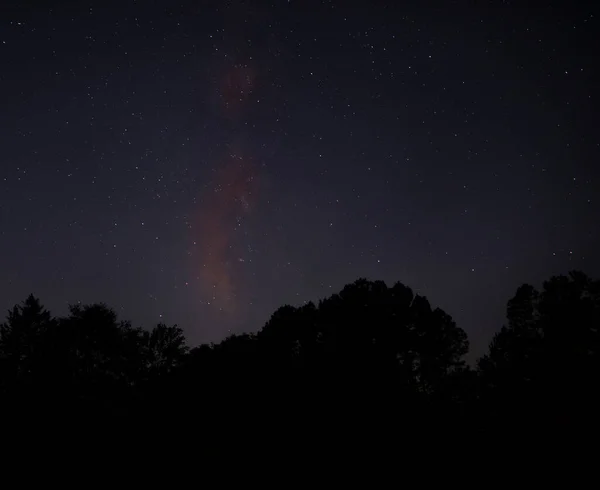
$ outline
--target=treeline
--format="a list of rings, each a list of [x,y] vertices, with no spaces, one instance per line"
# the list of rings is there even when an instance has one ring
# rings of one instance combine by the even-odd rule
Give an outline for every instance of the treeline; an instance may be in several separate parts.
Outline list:
[[[298,307],[282,306],[257,333],[233,335],[218,343],[188,349],[182,329],[160,323],[149,332],[118,319],[114,311],[103,304],[71,306],[68,316],[55,319],[33,295],[9,311],[5,322],[0,325],[0,390],[2,410],[23,421],[55,420],[100,423],[120,421],[144,426],[146,420],[176,420],[188,428],[200,424],[206,437],[226,427],[233,432],[255,438],[268,432],[275,437],[308,437],[309,432],[338,430],[340,434],[380,431],[390,434],[470,428],[546,425],[569,427],[596,413],[600,364],[600,282],[573,271],[567,276],[551,277],[539,292],[530,285],[522,285],[507,305],[507,324],[495,335],[485,356],[473,368],[464,363],[468,348],[468,337],[449,315],[399,282],[390,287],[383,282],[360,279],[328,298]],[[171,422],[160,426],[166,431],[173,430]]]

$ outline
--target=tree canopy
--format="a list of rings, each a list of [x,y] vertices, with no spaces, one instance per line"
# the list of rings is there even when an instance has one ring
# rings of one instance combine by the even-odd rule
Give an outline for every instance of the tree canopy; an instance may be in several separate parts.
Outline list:
[[[577,271],[548,279],[540,291],[525,283],[507,303],[507,322],[492,339],[488,351],[472,370],[464,361],[469,347],[467,336],[448,314],[398,281],[390,287],[383,282],[359,279],[327,298],[297,306],[285,305],[277,309],[258,332],[229,335],[219,343],[188,348],[182,328],[161,323],[146,331],[118,318],[114,310],[104,304],[72,305],[67,316],[54,318],[33,294],[9,310],[5,322],[0,325],[0,388],[6,407],[21,417],[36,411],[42,402],[59,414],[91,414],[95,417],[129,420],[141,417],[170,417],[190,420],[199,414],[244,432],[266,425],[298,423],[307,431],[343,420],[346,425],[368,420],[373,428],[387,419],[390,427],[422,427],[426,424],[472,424],[476,421],[523,419],[524,410],[532,410],[537,421],[567,424],[597,408],[596,387],[600,370],[600,283]],[[240,410],[253,419],[253,424],[242,423],[236,417]]]

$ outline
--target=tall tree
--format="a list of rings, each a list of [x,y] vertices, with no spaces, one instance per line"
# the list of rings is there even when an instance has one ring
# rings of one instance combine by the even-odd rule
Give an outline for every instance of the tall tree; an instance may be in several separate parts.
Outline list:
[[[103,410],[118,410],[131,388],[140,378],[144,370],[142,350],[142,331],[131,327],[129,322],[119,321],[115,312],[102,303],[89,305],[71,305],[69,316],[60,319],[50,339],[52,343],[50,366],[53,372],[53,382],[71,397],[76,397],[79,402],[95,409]]]
[[[488,353],[477,363],[484,388],[484,398],[489,402],[489,408],[497,413],[521,413],[525,405],[532,405],[555,418],[560,418],[564,414],[573,414],[574,407],[592,406],[591,402],[600,394],[595,387],[600,371],[600,282],[591,279],[580,271],[573,271],[567,276],[554,276],[544,283],[541,294],[529,285],[522,285],[507,305],[508,325],[504,326],[491,342]]]
[[[3,358],[5,374],[14,381],[24,382],[33,378],[36,370],[41,368],[38,361],[43,345],[44,337],[53,322],[50,313],[41,304],[39,299],[30,294],[22,304],[14,306],[8,313],[6,321],[0,325],[0,354]]]
[[[469,348],[465,332],[456,326],[451,317],[439,309],[432,310],[426,298],[414,295],[410,289],[399,283],[389,289],[384,282],[360,279],[344,288],[341,292],[321,301],[317,307],[311,304],[298,308],[288,306],[278,309],[257,336],[259,344],[269,344],[270,350],[277,353],[278,361],[305,367],[317,366],[322,372],[336,372],[344,379],[378,381],[384,376],[392,377],[406,387],[425,393],[431,392],[446,376],[464,365],[463,357]]]

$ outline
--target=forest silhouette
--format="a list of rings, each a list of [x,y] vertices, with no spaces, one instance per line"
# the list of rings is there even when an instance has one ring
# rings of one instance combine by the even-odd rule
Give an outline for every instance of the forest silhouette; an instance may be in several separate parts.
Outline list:
[[[469,346],[466,333],[443,311],[399,282],[390,287],[381,281],[358,280],[328,298],[298,307],[281,306],[258,332],[231,335],[219,343],[188,348],[182,328],[160,323],[149,332],[118,319],[114,311],[104,304],[72,305],[67,316],[56,318],[32,295],[11,309],[0,327],[0,393],[5,420],[29,424],[76,424],[99,427],[130,427],[167,435],[197,429],[206,440],[226,442],[230,436],[245,440],[297,441],[366,437],[382,433],[391,440],[398,436],[456,433],[546,427],[570,431],[597,415],[600,366],[600,282],[577,271],[547,279],[541,291],[523,284],[507,304],[507,322],[495,335],[486,354],[472,368],[464,362]]]

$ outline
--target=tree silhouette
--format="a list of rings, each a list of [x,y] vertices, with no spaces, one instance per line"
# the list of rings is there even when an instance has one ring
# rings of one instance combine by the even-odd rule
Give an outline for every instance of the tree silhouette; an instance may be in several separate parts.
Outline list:
[[[152,331],[143,333],[143,344],[145,367],[149,372],[156,375],[167,374],[171,372],[181,364],[188,350],[183,330],[175,325],[170,327],[163,323],[159,323]]]
[[[394,440],[405,440],[410,433],[425,441],[432,437],[454,440],[466,430],[496,430],[499,436],[506,428],[570,427],[577,421],[592,420],[599,407],[597,382],[600,375],[600,284],[578,271],[548,279],[540,292],[530,285],[521,285],[507,304],[507,324],[496,334],[474,371],[463,362],[469,345],[466,336],[449,315],[399,282],[390,287],[383,282],[360,279],[327,298],[299,306],[286,305],[277,309],[259,332],[230,335],[219,343],[188,349],[182,328],[161,323],[148,331],[133,327],[104,304],[72,305],[67,316],[55,320],[33,295],[9,311],[6,321],[0,325],[0,386],[4,401],[1,409],[11,411],[14,420],[40,421],[39,406],[47,420],[78,421],[83,428],[103,422],[114,427],[156,427],[156,420],[211,421],[201,436],[207,441],[269,441],[278,447],[291,437],[297,445],[309,444],[327,434],[338,441],[350,436],[372,445],[369,434],[385,434]]]
[[[38,359],[44,346],[44,337],[53,324],[50,314],[32,294],[20,305],[15,305],[8,313],[6,321],[0,325],[0,355],[2,362],[5,382],[12,383],[28,384],[32,382],[36,374],[36,370],[41,369]]]
[[[68,334],[70,354],[76,366],[77,374],[84,380],[100,377],[119,379],[124,376],[123,367],[125,341],[125,335],[131,328],[127,322],[118,322],[115,312],[103,304],[94,304],[92,305],[75,305],[70,307],[70,315],[66,318],[60,320],[59,327]]]
[[[422,393],[429,393],[451,373],[465,365],[463,359],[469,347],[465,332],[456,326],[451,317],[440,309],[432,310],[426,298],[413,294],[410,288],[398,283],[389,289],[382,281],[371,282],[364,279],[345,287],[341,292],[321,301],[317,307],[311,303],[299,308],[288,306],[278,309],[257,336],[263,352],[281,367],[299,366],[338,375],[338,379],[350,379],[354,382],[374,383],[386,376],[392,376],[398,384]]]
[[[592,280],[581,272],[573,271],[567,276],[556,276],[545,282],[541,294],[529,285],[522,285],[507,305],[508,325],[504,326],[493,338],[488,353],[479,361],[478,366],[484,388],[483,395],[490,411],[498,416],[517,416],[526,405],[539,411],[539,418],[572,422],[582,407],[593,407],[598,394],[595,387],[600,371],[600,282]]]
[[[131,389],[142,377],[144,360],[141,349],[142,330],[131,328],[130,322],[118,321],[115,312],[104,304],[72,305],[68,316],[58,319],[54,327],[48,330],[44,355],[46,368],[42,378],[46,387],[59,394],[72,411],[97,411],[106,415],[117,413],[122,409]]]

